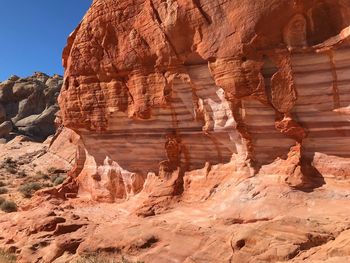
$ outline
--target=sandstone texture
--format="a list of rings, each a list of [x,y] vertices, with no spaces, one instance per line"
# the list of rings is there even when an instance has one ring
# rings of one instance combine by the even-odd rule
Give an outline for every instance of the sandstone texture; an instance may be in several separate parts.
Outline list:
[[[49,136],[54,134],[56,129],[54,124],[55,116],[59,109],[57,102],[57,98],[59,94],[63,81],[63,77],[56,75],[51,77],[43,73],[37,72],[32,76],[27,78],[20,78],[16,76],[12,76],[7,80],[0,83],[0,138],[4,138],[9,136],[11,132],[33,137],[40,140],[44,140]]]
[[[155,263],[268,262],[350,262],[350,156],[350,0],[243,0],[239,1],[203,0],[95,0],[78,27],[70,36],[63,52],[64,80],[59,98],[60,112],[56,123],[61,126],[50,147],[53,155],[71,156],[76,145],[75,163],[68,174],[69,178],[60,186],[40,191],[20,212],[0,217],[0,246],[16,254],[19,262],[73,262],[81,256],[99,254],[118,260],[123,254],[132,260]]]
[[[26,206],[31,202],[30,198],[34,192],[43,189],[50,189],[50,191],[56,191],[54,187],[62,184],[65,180],[67,176],[67,171],[72,170],[75,160],[76,141],[80,138],[74,132],[64,128],[61,132],[57,133],[55,137],[50,137],[43,143],[35,141],[31,138],[26,136],[20,135],[9,141],[0,145],[0,204],[2,199],[15,202],[18,207]],[[4,213],[3,212],[0,205],[0,214]]]
[[[81,137],[79,161],[81,168],[76,174],[82,191],[90,194],[94,200],[116,201],[138,192],[150,174],[163,174],[179,170],[173,184],[174,192],[181,193],[183,173],[212,165],[233,162],[249,175],[257,174],[262,167],[280,159],[286,161],[273,172],[292,187],[304,189],[322,185],[322,177],[347,177],[349,166],[350,125],[348,114],[343,109],[349,106],[350,95],[348,74],[349,68],[350,2],[345,0],[329,1],[185,1],[141,1],[132,2],[126,1],[95,1],[78,28],[73,32],[63,53],[63,63],[65,67],[64,85],[59,99],[64,125],[76,131]]]

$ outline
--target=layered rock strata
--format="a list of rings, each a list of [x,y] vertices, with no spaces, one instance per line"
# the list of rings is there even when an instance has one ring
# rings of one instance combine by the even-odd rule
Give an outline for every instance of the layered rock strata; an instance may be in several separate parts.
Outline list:
[[[267,2],[241,1],[214,2],[206,1],[136,1],[132,5],[127,1],[100,1],[96,0],[77,29],[71,35],[63,55],[63,63],[66,69],[65,82],[60,98],[64,125],[78,132],[81,137],[78,180],[82,191],[90,193],[96,199],[113,201],[141,191],[147,175],[180,169],[180,178],[184,172],[202,168],[207,164],[224,164],[232,160],[250,175],[257,173],[262,166],[272,163],[277,158],[292,160],[285,164],[289,172],[281,174],[292,187],[314,187],[319,176],[312,162],[315,155],[319,153],[344,159],[344,164],[348,168],[349,118],[337,111],[350,105],[347,72],[350,59],[348,44],[350,17],[349,1],[271,1]]]

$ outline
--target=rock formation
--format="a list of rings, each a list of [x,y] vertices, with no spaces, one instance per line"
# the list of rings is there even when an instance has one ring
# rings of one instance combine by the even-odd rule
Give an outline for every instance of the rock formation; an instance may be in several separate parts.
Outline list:
[[[59,97],[60,115],[58,119],[65,127],[52,145],[57,153],[64,150],[64,140],[77,145],[76,162],[63,186],[42,191],[20,213],[0,217],[0,245],[17,254],[19,262],[71,262],[79,256],[97,253],[115,257],[126,254],[130,259],[158,263],[179,262],[187,263],[238,262],[349,262],[350,258],[350,198],[350,118],[349,113],[350,87],[350,0],[242,0],[238,1],[204,0],[94,0],[90,10],[70,37],[63,53],[64,83]]]
[[[1,83],[0,84],[0,138],[7,137],[11,131],[20,134],[26,135],[37,139],[42,140],[55,133],[56,128],[54,124],[55,116],[59,109],[57,102],[57,98],[61,88],[63,80],[61,76],[55,75],[51,77],[43,73],[37,72],[32,76],[27,78],[20,78],[16,76],[12,76],[7,80]]]
[[[198,1],[147,1],[141,0],[130,5],[129,1],[95,1],[82,22],[70,37],[64,51],[65,81],[60,98],[64,125],[78,132],[81,137],[81,170],[76,174],[82,191],[89,192],[94,199],[114,201],[129,195],[128,187],[136,182],[137,193],[149,174],[159,174],[163,170],[175,171],[177,166],[182,172],[200,169],[207,165],[224,164],[233,161],[250,175],[258,173],[262,166],[273,163],[276,158],[285,159],[286,171],[276,172],[286,180],[292,187],[311,188],[321,184],[315,156],[320,153],[330,157],[350,158],[349,120],[346,115],[339,114],[337,110],[349,105],[349,95],[347,72],[350,50],[348,46],[350,1],[327,1],[232,1],[222,2]],[[344,169],[337,161],[323,176],[336,176],[337,171]],[[169,158],[168,147],[173,148],[174,156]]]

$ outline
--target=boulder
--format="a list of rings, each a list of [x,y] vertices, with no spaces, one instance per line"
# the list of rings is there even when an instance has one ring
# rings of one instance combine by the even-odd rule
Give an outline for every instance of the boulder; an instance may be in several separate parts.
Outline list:
[[[19,131],[30,136],[36,137],[39,133],[42,137],[48,138],[47,137],[54,134],[56,129],[54,125],[53,124],[56,117],[55,114],[59,109],[57,105],[52,105],[39,114],[31,115],[20,120],[16,122],[16,126]]]
[[[0,138],[3,138],[9,135],[10,132],[12,131],[13,127],[12,123],[10,121],[6,121],[1,124],[0,125]]]
[[[6,104],[11,101],[13,100],[13,91],[12,89],[15,83],[15,82],[11,80],[8,80],[1,83],[0,84],[0,103]]]

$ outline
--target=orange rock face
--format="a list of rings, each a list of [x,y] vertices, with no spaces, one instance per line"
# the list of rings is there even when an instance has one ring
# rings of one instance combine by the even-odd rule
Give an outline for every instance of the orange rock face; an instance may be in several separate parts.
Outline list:
[[[140,0],[132,3],[128,1],[95,1],[78,28],[71,35],[63,55],[63,63],[66,69],[64,87],[59,98],[64,125],[76,131],[81,137],[78,179],[81,191],[90,193],[95,200],[114,201],[142,191],[146,175],[168,173],[180,168],[180,178],[184,172],[203,168],[207,164],[224,164],[233,161],[250,175],[258,173],[262,166],[273,163],[276,158],[285,159],[298,149],[296,168],[300,182],[312,181],[318,174],[312,163],[317,153],[344,158],[350,158],[349,118],[336,110],[349,106],[349,95],[347,72],[349,66],[350,50],[348,46],[350,1],[339,1],[229,1],[224,2],[179,0],[159,1],[148,1]],[[307,187],[304,183],[296,183],[296,187]],[[348,165],[347,161],[330,166]]]

